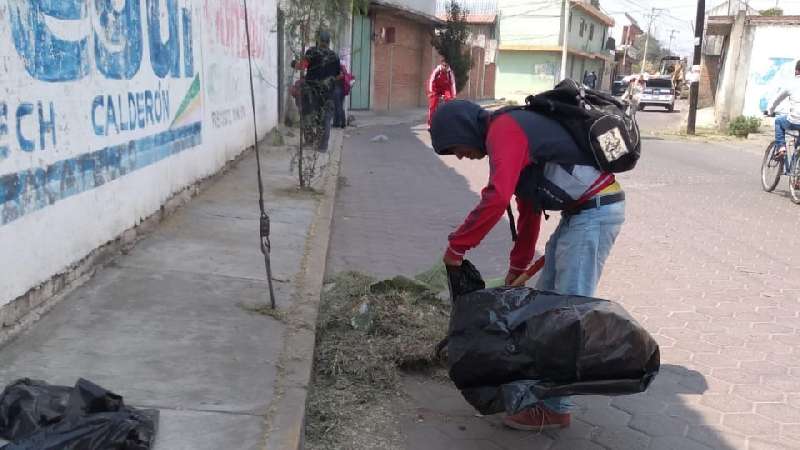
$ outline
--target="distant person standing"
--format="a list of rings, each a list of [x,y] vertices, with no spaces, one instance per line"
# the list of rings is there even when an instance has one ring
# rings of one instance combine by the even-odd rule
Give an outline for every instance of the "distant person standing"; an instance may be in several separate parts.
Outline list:
[[[596,89],[596,87],[597,77],[596,72],[592,71],[593,72],[585,72],[583,83],[585,85],[592,89]]]
[[[341,71],[341,63],[338,55],[330,49],[331,34],[326,31],[320,31],[317,45],[308,49],[305,54],[303,67],[307,68],[305,77],[303,101],[303,113],[307,128],[314,130],[314,136],[317,141],[318,150],[323,152],[327,150],[334,110],[334,90]]]
[[[347,120],[344,108],[344,103],[345,99],[350,93],[355,78],[347,69],[346,64],[341,64],[341,70],[334,89],[334,112],[333,125],[334,127],[345,128],[347,125]]]
[[[428,91],[429,103],[428,126],[430,127],[433,115],[442,98],[446,102],[455,98],[457,93],[456,88],[456,81],[454,73],[446,61],[442,59],[441,64],[434,69],[429,79],[427,89]]]

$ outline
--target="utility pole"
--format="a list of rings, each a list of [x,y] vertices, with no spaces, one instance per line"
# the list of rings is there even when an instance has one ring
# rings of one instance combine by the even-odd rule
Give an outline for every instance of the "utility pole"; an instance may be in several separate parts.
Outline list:
[[[651,12],[645,44],[640,73],[644,74],[645,70],[649,40],[652,28],[653,21],[656,15],[656,11],[663,11],[663,8],[658,8],[652,7]]]
[[[669,43],[668,48],[668,56],[672,56],[671,53],[671,47],[674,37],[675,33],[679,32],[677,31],[679,30],[672,29],[670,33]]]
[[[698,0],[695,31],[694,51],[693,66],[699,66],[701,62],[702,43],[704,31],[705,7],[705,0]],[[690,88],[690,100],[687,130],[687,134],[694,135],[696,130],[696,116],[699,98],[699,79],[693,79]]]
[[[563,34],[562,50],[561,73],[561,79],[562,81],[568,78],[566,74],[567,69],[568,49],[568,41],[569,35],[568,30],[569,26],[570,2],[572,0],[564,0],[563,15],[564,16],[563,23]]]

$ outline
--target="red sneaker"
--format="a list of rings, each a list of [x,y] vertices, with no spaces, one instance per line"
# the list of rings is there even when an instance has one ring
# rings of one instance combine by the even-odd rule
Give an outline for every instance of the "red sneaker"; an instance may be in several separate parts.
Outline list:
[[[565,428],[569,426],[571,421],[571,415],[568,413],[558,413],[547,408],[540,404],[532,408],[521,412],[515,415],[504,417],[503,422],[505,425],[513,429],[527,431],[541,431],[545,429],[560,428]]]

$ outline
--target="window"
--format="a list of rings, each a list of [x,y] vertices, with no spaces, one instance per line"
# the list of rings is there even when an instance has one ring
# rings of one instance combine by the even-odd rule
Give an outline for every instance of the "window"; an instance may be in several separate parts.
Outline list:
[[[580,23],[579,32],[579,36],[582,37],[583,37],[585,33],[586,23],[584,19],[581,19]]]
[[[589,30],[589,40],[592,41],[594,37],[594,33],[595,29],[594,24],[591,24]]]
[[[569,16],[568,27],[568,31],[571,32],[572,28],[572,13],[570,12]]]

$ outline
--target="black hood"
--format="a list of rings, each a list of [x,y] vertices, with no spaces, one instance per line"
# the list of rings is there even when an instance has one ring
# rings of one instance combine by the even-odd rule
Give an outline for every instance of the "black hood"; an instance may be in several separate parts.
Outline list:
[[[454,100],[443,104],[437,108],[432,119],[431,128],[432,145],[436,153],[440,155],[452,155],[452,147],[462,145],[477,148],[486,153],[485,142],[488,124],[489,112],[483,109],[479,105],[463,100]]]

